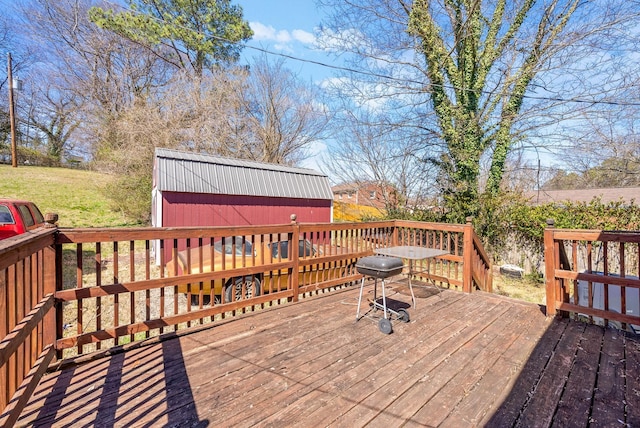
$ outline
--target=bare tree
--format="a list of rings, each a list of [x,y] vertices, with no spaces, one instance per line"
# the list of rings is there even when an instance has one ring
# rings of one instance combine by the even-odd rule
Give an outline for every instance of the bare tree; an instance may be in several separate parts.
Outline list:
[[[72,138],[73,133],[81,124],[76,116],[77,106],[73,94],[69,93],[59,93],[51,94],[52,88],[43,88],[48,91],[40,94],[41,98],[32,108],[29,108],[27,118],[27,125],[34,128],[43,138],[45,142],[47,156],[52,160],[62,164],[64,155],[72,151],[75,147],[75,143]]]
[[[77,140],[89,141],[89,150],[95,157],[119,145],[119,141],[109,124],[134,103],[143,103],[164,85],[169,77],[166,66],[148,51],[111,33],[98,28],[88,20],[87,15],[92,2],[79,2],[71,0],[32,0],[24,4],[22,11],[24,36],[39,46],[39,63],[30,69],[33,82],[38,81],[38,101],[42,103],[41,108],[34,109],[32,119],[45,134],[53,123],[67,122]],[[69,133],[65,139],[70,142],[74,137]],[[71,123],[81,124],[78,128]]]
[[[321,109],[311,108],[317,104],[309,92],[299,92],[301,86],[282,68],[276,68],[280,74],[270,74],[270,67],[261,70],[262,74],[254,76],[242,67],[218,70],[199,77],[187,72],[177,73],[163,90],[161,96],[131,106],[122,112],[111,124],[110,131],[118,137],[119,145],[111,150],[103,160],[103,165],[121,177],[110,191],[119,209],[134,210],[131,214],[144,222],[150,211],[150,200],[142,195],[150,194],[150,180],[154,148],[164,147],[267,162],[293,164],[304,156],[304,148],[322,134],[326,120]]]
[[[245,84],[241,87],[242,93],[237,95],[242,102],[240,116],[246,122],[248,134],[240,157],[267,162],[294,165],[306,158],[310,145],[326,136],[329,117],[327,109],[320,101],[318,91],[313,85],[303,82],[290,70],[286,68],[283,59],[270,62],[264,55],[250,66]]]
[[[336,142],[323,162],[324,167],[334,177],[338,177],[349,185],[364,186],[373,183],[380,189],[394,189],[381,193],[387,210],[405,212],[431,205],[434,199],[435,172],[427,173],[430,165],[423,160],[425,143],[416,141],[407,134],[405,128],[385,124],[386,114],[354,109],[340,118],[341,129],[335,135]]]

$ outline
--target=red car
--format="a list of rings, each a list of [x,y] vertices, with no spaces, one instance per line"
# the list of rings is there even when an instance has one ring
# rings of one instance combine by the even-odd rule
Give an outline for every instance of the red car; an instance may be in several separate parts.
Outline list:
[[[35,204],[31,202],[11,199],[0,199],[0,240],[21,234],[44,225],[44,218],[42,214]]]

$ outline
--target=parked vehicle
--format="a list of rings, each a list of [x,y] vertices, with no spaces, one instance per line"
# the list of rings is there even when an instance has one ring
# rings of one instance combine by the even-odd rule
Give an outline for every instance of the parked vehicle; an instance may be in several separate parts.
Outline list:
[[[44,225],[44,217],[38,208],[34,203],[26,201],[10,199],[0,199],[0,240],[12,237],[40,227]]]
[[[177,268],[173,260],[167,264],[167,272],[169,276],[220,271],[243,267],[251,267],[271,263],[285,263],[289,261],[290,254],[289,241],[263,242],[257,246],[241,237],[234,237],[216,241],[213,246],[207,245],[177,252]],[[213,284],[214,297],[219,298],[224,292],[225,302],[244,299],[263,294],[287,289],[289,282],[289,269],[263,272],[258,274],[236,277],[228,279],[214,279]],[[349,267],[332,263],[301,267],[298,274],[300,283],[309,283],[320,278],[334,278],[342,276],[355,265],[355,258]],[[317,257],[322,252],[309,241],[300,239],[298,243],[298,254],[300,258]],[[211,290],[211,280],[200,283],[206,303],[210,300]],[[198,282],[192,285],[192,302],[197,304],[199,296]],[[178,285],[178,293],[189,293],[188,285],[184,283]]]

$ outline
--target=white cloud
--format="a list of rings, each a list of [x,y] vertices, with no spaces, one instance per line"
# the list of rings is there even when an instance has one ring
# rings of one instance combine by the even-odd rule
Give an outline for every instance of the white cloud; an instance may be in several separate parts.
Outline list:
[[[299,166],[306,168],[314,169],[314,170],[322,172],[324,168],[323,166],[324,158],[327,154],[327,143],[323,141],[315,140],[308,148],[308,157],[301,162]]]
[[[265,25],[259,22],[250,22],[250,26],[254,33],[253,40],[260,42],[274,42],[273,47],[278,50],[289,52],[293,52],[292,43],[296,42],[308,45],[314,45],[316,38],[312,33],[299,29],[295,29],[290,32],[287,30],[278,30],[271,26]]]
[[[291,42],[292,38],[288,31],[284,30],[277,31],[274,27],[265,25],[261,23],[257,22],[250,22],[250,26],[254,33],[253,39],[257,41],[275,41],[281,43],[286,43]]]
[[[273,45],[273,48],[277,51],[286,52],[292,54],[294,53],[294,50],[287,44],[277,43]]]
[[[297,29],[292,31],[292,35],[294,39],[302,43],[308,44],[312,44],[315,43],[315,37],[313,34],[303,30],[302,30]]]

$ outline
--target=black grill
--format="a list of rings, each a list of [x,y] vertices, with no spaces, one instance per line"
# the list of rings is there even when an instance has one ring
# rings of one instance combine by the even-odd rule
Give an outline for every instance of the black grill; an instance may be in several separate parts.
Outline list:
[[[400,258],[381,256],[367,256],[359,259],[356,265],[356,267],[359,273],[364,275],[382,279],[397,275],[401,273],[403,269],[403,262]]]

